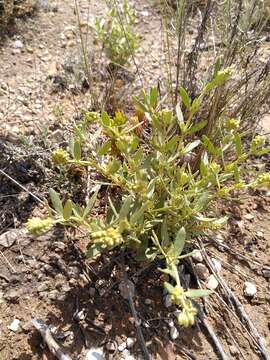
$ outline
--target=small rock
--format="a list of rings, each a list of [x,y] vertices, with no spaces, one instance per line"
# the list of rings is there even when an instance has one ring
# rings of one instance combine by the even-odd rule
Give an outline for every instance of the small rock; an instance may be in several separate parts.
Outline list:
[[[250,214],[246,214],[245,213],[244,218],[248,220],[253,220],[254,219],[254,215]]]
[[[21,292],[18,290],[12,289],[8,291],[7,292],[4,296],[5,299],[10,301],[14,301],[18,300],[19,296],[20,298]]]
[[[37,292],[43,292],[49,289],[49,284],[46,282],[44,282],[40,284],[37,288]]]
[[[122,281],[120,282],[119,287],[120,292],[121,296],[125,299],[129,299],[129,294],[132,297],[134,297],[135,291],[135,287],[133,282],[129,280],[126,281],[128,282]]]
[[[164,304],[166,308],[168,308],[172,306],[171,296],[169,294],[165,296],[165,299]]]
[[[215,259],[216,258],[211,258],[214,268],[214,270],[218,273],[220,273],[222,268],[222,266],[219,260]]]
[[[145,299],[145,304],[147,305],[151,305],[152,304],[152,300],[148,298]]]
[[[16,319],[14,319],[10,325],[9,324],[8,329],[14,332],[17,332],[19,330],[20,326],[20,320]]]
[[[85,357],[85,360],[105,360],[105,356],[102,348],[94,348],[89,350],[88,350]]]
[[[193,257],[194,261],[198,262],[202,262],[203,261],[203,257],[200,250],[194,250],[192,254],[192,259]]]
[[[172,340],[176,340],[179,336],[179,333],[176,327],[174,326],[170,328],[170,336]]]
[[[174,323],[175,322],[171,319],[166,321],[168,322],[167,323],[170,328],[175,326]]]
[[[115,343],[111,341],[108,341],[106,345],[106,347],[107,351],[111,352],[115,352],[116,348]]]
[[[195,265],[195,270],[198,276],[201,280],[206,280],[209,276],[209,271],[207,267],[203,264],[201,263],[199,263]]]
[[[12,229],[0,235],[0,245],[6,248],[8,248],[12,246],[19,237],[19,231],[16,229]]]
[[[13,45],[14,48],[17,49],[22,49],[24,46],[25,45],[21,42],[23,41],[17,40],[16,40]]]
[[[59,292],[57,290],[53,290],[48,294],[48,298],[51,300],[55,300],[59,298]]]
[[[244,285],[244,295],[249,297],[253,297],[257,292],[256,286],[253,283],[249,282],[245,282]]]
[[[126,340],[126,348],[130,349],[135,345],[136,341],[134,338],[128,337]]]
[[[231,345],[230,347],[229,345],[229,349],[232,356],[233,355],[234,356],[239,354],[239,352],[236,346],[235,345]]]
[[[262,270],[262,274],[266,279],[270,278],[270,270],[266,269],[264,269]]]
[[[255,234],[260,238],[264,238],[264,233],[261,231],[259,231]]]
[[[211,290],[215,290],[218,287],[219,283],[215,276],[212,274],[211,274],[208,279],[206,284],[207,288]]]
[[[126,348],[126,343],[124,342],[122,343],[118,346],[118,351],[121,352],[125,350]]]

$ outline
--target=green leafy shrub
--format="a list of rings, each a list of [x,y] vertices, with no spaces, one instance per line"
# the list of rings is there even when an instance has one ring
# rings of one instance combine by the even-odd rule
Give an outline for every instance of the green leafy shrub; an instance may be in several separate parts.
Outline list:
[[[106,55],[111,62],[120,65],[125,65],[134,54],[138,46],[139,35],[135,34],[133,28],[136,20],[135,13],[129,6],[128,1],[125,0],[121,9],[119,8],[111,2],[109,11],[107,15],[107,19],[99,18],[96,19],[95,30],[98,41],[103,45]]]
[[[133,101],[136,109],[136,116],[129,118],[119,111],[111,118],[105,111],[101,114],[86,111],[84,120],[77,125],[70,143],[69,152],[63,149],[54,150],[52,158],[56,166],[67,167],[74,165],[93,168],[105,178],[106,182],[99,184],[109,185],[118,189],[118,200],[109,199],[108,207],[104,218],[89,216],[99,193],[95,192],[85,207],[80,206],[68,200],[63,204],[58,194],[51,188],[50,195],[53,211],[49,208],[49,216],[45,219],[29,219],[28,228],[31,233],[38,234],[51,228],[52,223],[83,228],[89,237],[87,256],[92,257],[98,256],[105,249],[109,251],[116,247],[133,249],[138,260],[152,261],[157,258],[163,260],[164,267],[159,270],[170,276],[174,283],[164,283],[173,303],[182,310],[177,316],[180,325],[186,327],[194,324],[197,311],[192,302],[192,298],[209,295],[209,290],[185,290],[180,281],[177,266],[179,261],[192,253],[183,253],[185,245],[190,243],[198,234],[219,229],[228,219],[216,216],[213,204],[219,199],[224,199],[231,196],[231,191],[257,186],[266,186],[270,188],[270,174],[261,174],[252,180],[244,180],[244,165],[249,155],[258,155],[270,152],[270,148],[263,148],[265,138],[258,136],[253,139],[249,148],[245,150],[238,132],[239,122],[235,119],[220,119],[218,130],[220,134],[217,144],[205,135],[200,139],[198,134],[207,125],[207,121],[192,122],[205,98],[217,87],[222,85],[231,74],[230,70],[218,71],[211,82],[206,85],[198,97],[192,100],[182,87],[180,93],[185,108],[185,117],[179,103],[174,111],[159,106],[157,89],[151,89],[150,94],[142,93],[142,101],[134,97]],[[93,135],[89,130],[93,123],[98,124],[98,131]],[[101,145],[96,140],[101,134],[103,141]],[[148,123],[148,132],[144,131]]]

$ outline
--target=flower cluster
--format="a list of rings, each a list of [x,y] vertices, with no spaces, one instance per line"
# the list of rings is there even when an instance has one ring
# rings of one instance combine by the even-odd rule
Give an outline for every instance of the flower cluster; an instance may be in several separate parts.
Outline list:
[[[61,165],[65,165],[69,160],[70,159],[69,156],[68,152],[62,149],[56,149],[52,154],[52,159],[53,163],[57,166]]]
[[[193,305],[191,301],[185,296],[185,292],[183,288],[182,287],[177,285],[172,289],[171,288],[170,284],[166,283],[165,282],[165,287],[169,290],[172,303],[182,308],[182,311],[177,315],[177,319],[180,326],[186,327],[193,326],[195,323],[195,318],[197,314],[197,310]]]
[[[54,224],[54,220],[51,218],[47,218],[43,219],[36,217],[34,217],[29,219],[26,226],[29,233],[30,233],[37,236],[42,234],[50,230]]]
[[[107,228],[109,229],[96,231],[91,233],[91,238],[93,243],[95,244],[99,244],[103,247],[109,249],[111,249],[123,243],[123,238],[119,229],[118,229],[111,227]]]

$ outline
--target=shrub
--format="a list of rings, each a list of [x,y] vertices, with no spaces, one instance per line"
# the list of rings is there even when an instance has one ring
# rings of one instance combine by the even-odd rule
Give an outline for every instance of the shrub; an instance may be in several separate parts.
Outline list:
[[[261,174],[252,180],[244,179],[245,170],[244,165],[249,155],[258,155],[270,152],[270,148],[263,148],[265,139],[261,137],[254,138],[248,150],[244,151],[241,140],[241,135],[238,131],[239,123],[236,119],[219,118],[219,128],[220,142],[216,146],[205,134],[200,140],[197,133],[206,126],[206,121],[192,122],[204,101],[213,91],[225,83],[231,75],[231,70],[217,72],[210,83],[206,85],[199,96],[192,100],[183,88],[179,92],[186,110],[184,116],[179,103],[174,110],[159,107],[157,89],[151,89],[150,94],[142,93],[142,100],[133,97],[136,115],[130,118],[118,111],[112,118],[106,112],[100,113],[86,112],[84,118],[75,128],[68,152],[64,149],[55,150],[52,157],[54,164],[63,168],[73,166],[90,167],[103,176],[107,184],[118,189],[117,199],[109,199],[105,217],[89,217],[99,192],[95,192],[85,207],[74,204],[70,199],[63,203],[58,193],[51,189],[50,196],[53,209],[49,209],[49,216],[44,219],[28,219],[28,231],[37,234],[46,231],[54,224],[83,228],[89,238],[87,256],[95,257],[105,250],[109,251],[117,247],[123,249],[132,248],[138,261],[160,259],[164,265],[159,270],[169,275],[174,283],[164,282],[173,303],[182,310],[177,316],[180,325],[186,327],[194,324],[197,311],[192,302],[192,298],[208,295],[211,291],[184,289],[180,281],[177,266],[180,260],[191,254],[183,252],[185,245],[191,242],[198,234],[219,229],[226,221],[226,217],[219,218],[215,213],[213,204],[218,199],[226,199],[234,189],[244,189],[256,186],[270,186],[269,174]],[[95,135],[89,131],[93,123],[99,127]],[[94,141],[102,134],[103,141],[101,145]]]
[[[95,31],[98,41],[103,45],[106,55],[111,62],[120,65],[125,65],[134,54],[138,46],[139,36],[135,34],[133,28],[136,20],[135,13],[130,7],[127,0],[125,0],[121,8],[114,5],[112,1],[109,3],[110,9],[107,15],[107,19],[99,18],[96,19],[95,27]]]

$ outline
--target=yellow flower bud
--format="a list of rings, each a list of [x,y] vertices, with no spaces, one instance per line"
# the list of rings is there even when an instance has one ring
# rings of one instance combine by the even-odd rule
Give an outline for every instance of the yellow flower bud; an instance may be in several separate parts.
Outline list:
[[[54,164],[58,166],[61,165],[65,165],[69,160],[69,155],[65,150],[61,149],[56,149],[58,150],[53,151],[52,156],[52,160]]]
[[[37,236],[42,234],[43,233],[44,233],[51,229],[54,223],[53,219],[51,218],[42,219],[37,217],[34,217],[29,219],[26,226],[29,233],[30,233]]]

